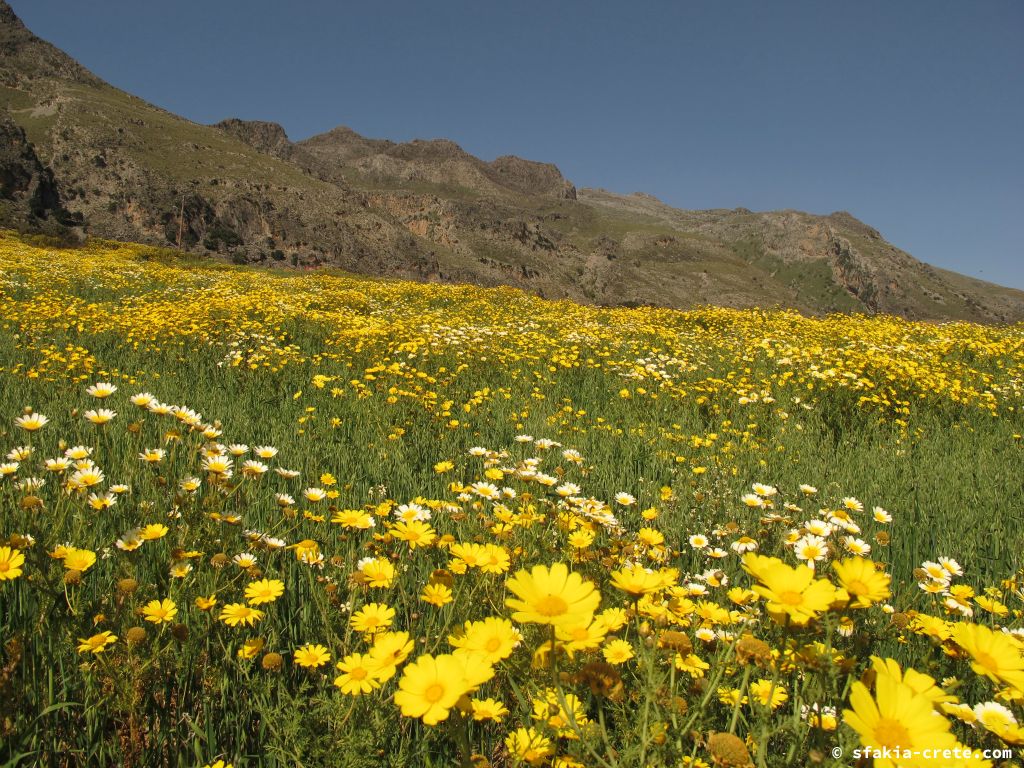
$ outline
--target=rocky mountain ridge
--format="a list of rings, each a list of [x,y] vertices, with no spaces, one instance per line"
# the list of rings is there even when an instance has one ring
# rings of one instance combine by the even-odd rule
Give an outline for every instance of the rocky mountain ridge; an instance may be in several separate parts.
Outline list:
[[[679,210],[645,194],[620,195],[598,189],[576,189],[554,165],[508,156],[485,162],[445,138],[398,143],[364,137],[344,126],[295,143],[277,123],[228,119],[210,127],[192,123],[106,84],[64,53],[29,32],[4,0],[0,0],[0,128],[6,144],[0,160],[0,224],[29,230],[53,221],[89,234],[179,248],[244,263],[335,267],[368,274],[517,286],[545,296],[608,304],[788,306],[812,313],[834,311],[887,312],[922,319],[964,319],[1003,322],[1024,319],[1024,293],[930,267],[886,242],[879,232],[843,211],[822,217],[797,211]]]

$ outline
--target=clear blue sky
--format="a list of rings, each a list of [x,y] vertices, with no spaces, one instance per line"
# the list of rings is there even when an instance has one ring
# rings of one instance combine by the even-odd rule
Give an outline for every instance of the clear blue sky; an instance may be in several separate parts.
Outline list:
[[[678,207],[794,208],[819,213],[847,209],[923,261],[1024,289],[1024,2],[865,1],[857,2],[571,2],[409,1],[194,0],[154,3],[135,0],[10,0],[27,25],[112,84],[203,124],[231,116],[278,121],[296,141],[343,123],[366,135],[400,140],[447,137],[487,160],[508,153],[556,163],[573,183],[621,192],[646,191]]]

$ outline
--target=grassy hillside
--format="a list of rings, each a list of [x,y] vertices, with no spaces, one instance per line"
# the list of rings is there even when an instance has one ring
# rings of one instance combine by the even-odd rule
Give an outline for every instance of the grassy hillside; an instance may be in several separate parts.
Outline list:
[[[0,234],[0,758],[5,765],[449,766],[851,765],[853,749],[896,743],[935,747],[1011,748],[1023,735],[999,713],[1024,718],[1021,627],[1024,489],[1020,485],[1024,340],[1021,326],[931,325],[882,316],[805,317],[791,311],[606,309],[542,300],[522,292],[219,265],[151,247],[99,242],[69,251]],[[894,720],[865,723],[875,702]]]

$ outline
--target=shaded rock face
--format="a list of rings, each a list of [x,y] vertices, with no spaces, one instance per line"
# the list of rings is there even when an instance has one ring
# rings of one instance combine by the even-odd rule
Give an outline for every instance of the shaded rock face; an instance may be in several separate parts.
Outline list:
[[[79,224],[64,210],[52,172],[42,165],[24,131],[11,118],[6,110],[0,113],[0,225],[21,229],[40,227],[49,231]]]
[[[52,173],[41,164],[24,132],[11,118],[9,113],[5,111],[0,114],[0,197],[23,206],[29,214],[43,218],[59,207],[59,197]]]

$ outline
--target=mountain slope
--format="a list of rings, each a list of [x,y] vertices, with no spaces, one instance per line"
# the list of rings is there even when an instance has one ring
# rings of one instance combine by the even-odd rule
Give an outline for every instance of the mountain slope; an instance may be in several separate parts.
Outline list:
[[[577,190],[553,165],[506,156],[487,163],[444,139],[400,143],[364,137],[344,127],[295,143],[274,123],[229,119],[210,127],[192,123],[104,83],[70,57],[28,31],[4,0],[0,0],[0,106],[22,130],[62,203],[92,234],[214,253],[237,261],[333,266],[364,273],[523,287],[542,295],[608,304],[653,304],[682,307],[705,303],[739,306],[785,305],[812,313],[831,311],[889,312],[919,319],[1024,320],[1024,294],[927,266],[886,242],[879,233],[845,213],[819,216],[793,211],[755,213],[744,210],[681,211],[645,195],[619,195],[599,190]],[[2,201],[12,220],[27,221],[24,194]]]
[[[428,249],[392,219],[369,210],[360,194],[310,176],[298,167],[258,151],[215,128],[193,124],[104,83],[61,52],[28,32],[6,3],[0,2],[0,103],[27,134],[41,160],[51,168],[66,207],[85,216],[90,232],[108,237],[229,252],[238,259],[261,261],[273,257],[303,264],[330,263],[356,270],[422,276],[433,270]]]

